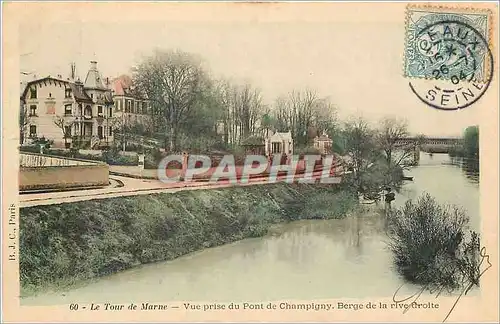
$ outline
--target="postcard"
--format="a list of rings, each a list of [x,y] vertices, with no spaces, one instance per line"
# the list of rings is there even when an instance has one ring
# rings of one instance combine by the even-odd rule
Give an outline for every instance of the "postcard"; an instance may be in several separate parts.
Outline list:
[[[457,3],[259,2],[7,2],[3,3],[2,126],[2,317],[7,322],[498,322],[498,168],[499,162],[498,5],[492,2]]]

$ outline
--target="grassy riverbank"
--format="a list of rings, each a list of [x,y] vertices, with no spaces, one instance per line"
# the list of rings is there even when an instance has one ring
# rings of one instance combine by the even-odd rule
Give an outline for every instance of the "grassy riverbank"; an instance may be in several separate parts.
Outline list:
[[[339,187],[329,185],[281,184],[228,188],[215,190],[200,190],[95,200],[62,204],[21,208],[20,239],[20,275],[22,295],[30,295],[41,290],[63,288],[68,285],[113,273],[141,264],[172,259],[200,249],[217,246],[246,238],[264,236],[271,224],[302,219],[324,219],[345,217],[357,202],[355,196]]]

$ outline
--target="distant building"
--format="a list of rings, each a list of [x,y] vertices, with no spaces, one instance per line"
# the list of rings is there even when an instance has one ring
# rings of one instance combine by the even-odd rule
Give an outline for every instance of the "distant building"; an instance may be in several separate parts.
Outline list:
[[[152,131],[153,121],[152,107],[150,106],[149,101],[134,90],[132,79],[129,75],[123,75],[111,81],[111,87],[113,94],[113,99],[116,110],[116,116],[118,123],[116,124],[124,124],[129,126],[142,125],[146,131]]]
[[[264,139],[265,145],[265,149],[266,155],[280,154],[284,154],[289,155],[293,154],[293,139],[290,131],[286,132],[287,133],[281,132],[276,132],[270,136],[269,136]]]
[[[54,141],[54,147],[68,147],[78,145],[85,147],[96,148],[100,146],[110,144],[113,139],[113,132],[114,104],[111,92],[104,83],[98,70],[96,61],[92,61],[83,84],[79,79],[74,80],[74,70],[71,78],[64,79],[59,75],[55,77],[49,76],[27,82],[23,88],[21,98],[22,111],[26,111],[26,128],[22,135],[25,143],[32,139],[43,137]]]
[[[316,136],[314,139],[314,148],[318,149],[318,151],[322,154],[326,154],[331,152],[332,146],[333,141],[332,140],[325,132],[320,136]]]

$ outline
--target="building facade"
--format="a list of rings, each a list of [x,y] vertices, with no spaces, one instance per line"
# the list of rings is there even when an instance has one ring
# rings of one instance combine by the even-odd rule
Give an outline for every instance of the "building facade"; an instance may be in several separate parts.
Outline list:
[[[115,124],[119,126],[118,131],[122,131],[124,124],[128,130],[132,129],[141,130],[144,132],[153,132],[154,121],[152,117],[152,108],[149,103],[149,101],[142,96],[139,95],[137,91],[134,91],[132,79],[128,75],[123,75],[111,81],[111,87],[116,114]]]
[[[321,136],[317,136],[314,138],[314,142],[313,146],[322,154],[324,154],[331,153],[333,140],[332,140],[325,131]]]
[[[97,68],[97,62],[92,61],[84,82],[69,78],[65,80],[60,76],[56,77],[47,77],[30,81],[25,86],[21,96],[21,110],[24,120],[20,125],[25,128],[21,132],[23,137],[22,142],[27,143],[34,139],[43,137],[54,142],[53,146],[61,148],[77,147],[94,149],[109,145],[113,142],[115,110],[112,93],[103,80]]]
[[[274,155],[274,154],[291,155],[293,154],[294,142],[290,131],[286,132],[276,132],[270,136],[269,136],[264,139],[265,143],[265,151],[267,156]]]

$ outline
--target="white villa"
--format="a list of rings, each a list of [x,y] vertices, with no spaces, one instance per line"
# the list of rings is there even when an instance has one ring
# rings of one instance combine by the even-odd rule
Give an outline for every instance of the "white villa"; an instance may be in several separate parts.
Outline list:
[[[316,136],[314,139],[314,146],[321,154],[325,154],[329,153],[332,147],[333,140],[324,132],[321,136]]]
[[[21,95],[21,108],[25,113],[25,128],[22,132],[23,142],[27,142],[31,139],[42,137],[53,140],[55,147],[70,147],[78,141],[93,148],[111,142],[113,138],[113,124],[114,104],[111,91],[104,84],[97,67],[97,62],[92,61],[84,82],[70,78],[64,79],[59,75],[55,77],[49,76],[27,82]]]
[[[56,77],[49,76],[42,78],[36,78],[26,83],[22,84],[20,102],[25,121],[21,131],[22,143],[29,143],[30,139],[43,137],[54,141],[54,147],[72,147],[78,142],[86,148],[97,148],[111,144],[114,138],[115,131],[119,131],[123,125],[132,126],[137,123],[143,125],[150,130],[152,125],[152,110],[147,99],[138,97],[132,90],[132,79],[126,74],[112,80],[108,78],[103,79],[97,68],[97,62],[92,60],[84,82],[75,77],[75,68],[73,64],[70,78],[64,79],[60,74]]]
[[[284,154],[289,155],[293,154],[293,139],[290,131],[286,132],[276,132],[269,136],[264,139],[265,145],[265,151],[267,156],[275,154]]]

